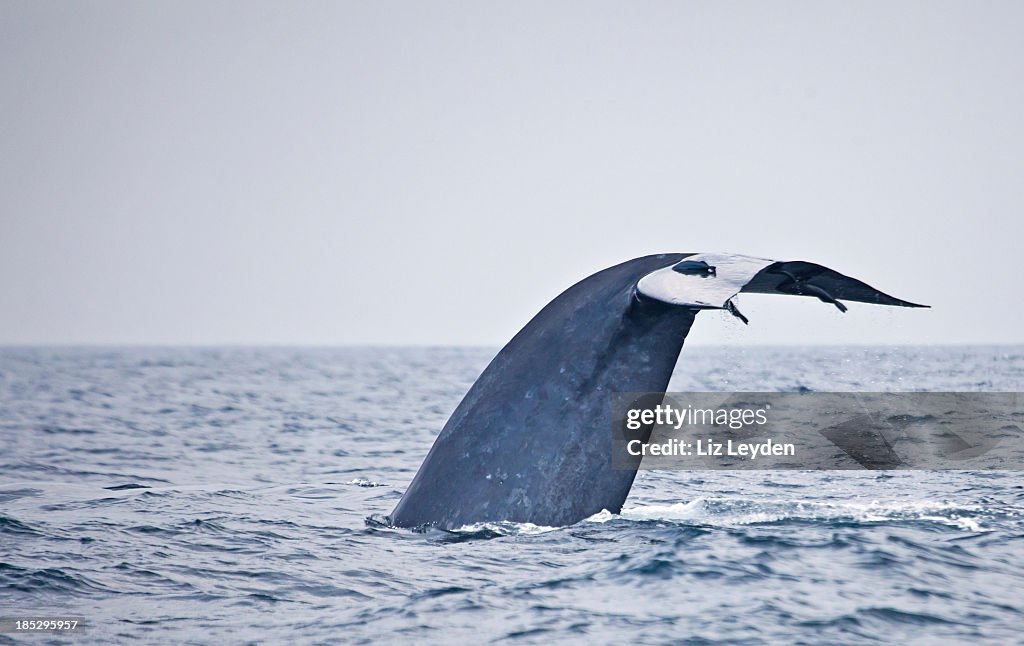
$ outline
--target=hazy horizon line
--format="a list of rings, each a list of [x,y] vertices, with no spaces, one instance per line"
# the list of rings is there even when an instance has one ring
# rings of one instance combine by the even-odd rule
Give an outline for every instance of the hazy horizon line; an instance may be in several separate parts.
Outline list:
[[[0,349],[46,349],[57,348],[80,349],[210,349],[214,348],[259,349],[420,349],[449,348],[480,349],[500,350],[506,344],[407,343],[376,342],[360,343],[251,342],[213,342],[191,343],[133,342],[0,342]],[[862,342],[836,343],[720,343],[698,341],[685,344],[683,349],[698,347],[715,348],[836,348],[863,347],[924,348],[996,348],[1000,347],[1015,348],[1024,348],[1024,341],[1018,342],[894,343],[868,343]]]

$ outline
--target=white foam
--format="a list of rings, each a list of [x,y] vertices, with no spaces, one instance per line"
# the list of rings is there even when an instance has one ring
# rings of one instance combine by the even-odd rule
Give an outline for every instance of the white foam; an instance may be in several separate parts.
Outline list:
[[[375,487],[386,486],[382,483],[380,483],[363,478],[356,478],[349,481],[346,484],[358,486],[363,487]]]
[[[624,509],[619,517],[629,520],[646,521],[653,520],[723,526],[732,526],[776,522],[786,520],[837,520],[846,519],[863,523],[880,523],[913,520],[934,522],[974,532],[987,531],[974,515],[983,510],[977,506],[922,500],[882,502],[876,500],[862,503],[854,502],[760,501],[742,498],[697,498],[688,502],[663,505],[648,505]],[[606,522],[616,516],[599,514],[587,520],[593,522]]]
[[[537,525],[527,522],[523,523],[507,522],[499,523],[475,523],[459,527],[451,531],[458,533],[473,533],[483,531],[490,531],[504,535],[534,535],[541,534],[556,530],[561,528],[555,527]]]

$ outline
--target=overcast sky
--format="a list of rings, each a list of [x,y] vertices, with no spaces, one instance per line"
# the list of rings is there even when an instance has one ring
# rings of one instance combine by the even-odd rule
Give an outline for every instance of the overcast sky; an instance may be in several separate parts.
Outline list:
[[[749,328],[725,315],[703,314],[690,340],[709,343],[1024,343],[1024,222],[1024,2],[179,2],[3,2],[0,9],[0,343],[502,344],[559,291],[596,270],[633,257],[663,251],[723,251],[821,262],[901,298],[933,305],[932,310],[900,310],[852,304],[847,315],[812,299],[747,295],[740,300]]]

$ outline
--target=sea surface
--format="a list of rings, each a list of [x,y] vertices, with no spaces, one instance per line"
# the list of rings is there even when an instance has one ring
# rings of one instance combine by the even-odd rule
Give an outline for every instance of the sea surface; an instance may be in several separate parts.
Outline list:
[[[622,515],[603,514],[562,529],[507,525],[418,533],[383,525],[448,416],[495,351],[476,348],[351,348],[315,349],[217,348],[0,348],[0,616],[76,616],[85,624],[76,634],[0,635],[0,643],[478,643],[1020,643],[1024,620],[1024,479],[1020,472],[907,471],[895,472],[641,472]],[[685,347],[670,389],[736,391],[853,390],[1024,391],[1024,347],[842,348],[722,348]]]

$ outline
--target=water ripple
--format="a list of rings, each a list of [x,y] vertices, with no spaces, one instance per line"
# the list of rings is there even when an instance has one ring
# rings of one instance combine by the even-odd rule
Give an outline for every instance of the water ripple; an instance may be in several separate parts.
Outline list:
[[[641,472],[622,514],[602,513],[567,528],[500,522],[418,532],[388,528],[386,519],[439,429],[490,356],[490,351],[464,348],[228,349],[86,349],[0,348],[0,428],[6,447],[0,458],[0,607],[24,612],[54,609],[90,618],[89,642],[315,642],[572,642],[736,643],[963,642],[1015,643],[1024,609],[1016,591],[1024,587],[1024,486],[1015,472],[807,473]],[[1024,386],[1024,349],[919,349],[861,348],[729,350],[693,347],[671,386],[678,390],[722,389],[771,390],[899,389],[906,382],[944,391],[982,387],[1014,391]]]

